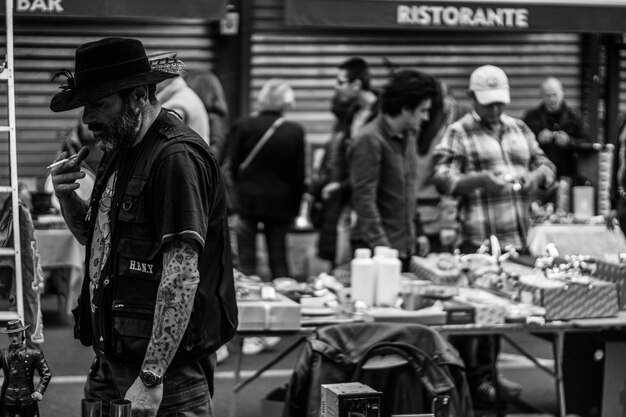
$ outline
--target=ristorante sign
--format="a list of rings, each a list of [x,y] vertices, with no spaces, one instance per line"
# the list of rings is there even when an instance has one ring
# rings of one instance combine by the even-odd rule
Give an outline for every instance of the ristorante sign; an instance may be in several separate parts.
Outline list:
[[[403,0],[286,0],[286,23],[291,25],[319,27],[326,26],[337,28],[385,28],[408,29],[523,31],[626,32],[626,0],[568,0],[528,0],[524,1],[510,0],[471,0],[459,1],[433,0],[427,1]]]
[[[212,20],[219,19],[224,16],[228,0],[13,0],[15,15],[52,16],[101,17],[163,18],[194,18]],[[4,6],[0,10],[4,13]]]
[[[493,28],[497,27],[508,28],[528,28],[528,9],[524,8],[499,8],[440,6],[438,5],[412,5],[402,4],[397,6],[397,18],[396,22],[400,25],[413,25],[427,27],[431,26],[444,27],[470,27]]]

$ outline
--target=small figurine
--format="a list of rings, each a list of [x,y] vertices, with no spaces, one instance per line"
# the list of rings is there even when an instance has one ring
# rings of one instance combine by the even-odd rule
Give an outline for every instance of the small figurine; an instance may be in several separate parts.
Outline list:
[[[31,324],[24,326],[20,320],[8,321],[6,329],[0,329],[0,333],[9,334],[10,345],[0,350],[0,360],[4,375],[0,396],[0,402],[1,406],[0,417],[39,417],[38,404],[41,400],[51,378],[50,370],[42,352],[38,350],[27,348],[25,341],[26,337],[25,331]],[[35,369],[39,373],[40,379],[36,391],[33,382]]]

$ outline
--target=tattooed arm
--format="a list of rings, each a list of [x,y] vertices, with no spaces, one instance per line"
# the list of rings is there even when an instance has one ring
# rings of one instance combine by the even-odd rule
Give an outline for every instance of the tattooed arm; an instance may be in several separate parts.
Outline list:
[[[155,372],[158,376],[163,376],[172,361],[188,325],[199,280],[198,264],[199,248],[197,243],[184,240],[174,240],[166,245],[164,249],[163,271],[157,295],[152,334],[141,369]],[[162,384],[154,388],[147,388],[138,378],[128,391],[125,397],[132,402],[133,410],[146,415],[155,415],[162,398],[163,388]]]

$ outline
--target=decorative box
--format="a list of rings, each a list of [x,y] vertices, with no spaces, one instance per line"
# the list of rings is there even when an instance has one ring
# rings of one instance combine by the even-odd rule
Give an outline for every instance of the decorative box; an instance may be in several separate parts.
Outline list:
[[[272,299],[238,300],[238,313],[239,325],[238,330],[295,330],[300,327],[301,315],[301,305],[277,292],[276,297]]]
[[[565,281],[548,279],[541,274],[521,275],[519,288],[521,301],[544,307],[546,311],[546,320],[556,320],[586,318],[611,317],[617,315],[618,307],[617,286],[613,283],[590,278],[588,284],[567,282]]]
[[[620,310],[626,310],[626,264],[622,263],[616,263],[600,259],[596,259],[597,268],[594,274],[594,277],[603,281],[611,282],[616,284],[618,297],[618,305]]]
[[[474,320],[475,324],[501,324],[505,322],[508,301],[491,293],[481,289],[475,288],[459,288],[459,295],[454,297],[453,300],[473,307],[475,311]]]
[[[413,273],[420,279],[424,280],[428,280],[435,284],[446,285],[456,285],[461,277],[461,271],[457,255],[442,253],[440,254],[431,254],[426,257],[415,256],[411,257],[409,269]]]

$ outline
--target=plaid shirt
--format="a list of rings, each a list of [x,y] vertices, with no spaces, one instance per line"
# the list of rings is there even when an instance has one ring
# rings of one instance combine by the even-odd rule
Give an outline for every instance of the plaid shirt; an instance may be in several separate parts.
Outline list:
[[[435,150],[435,167],[434,182],[441,191],[447,194],[451,194],[459,180],[467,174],[488,171],[498,175],[510,174],[518,178],[533,170],[543,170],[545,175],[544,186],[552,184],[555,180],[555,168],[540,148],[531,130],[522,121],[503,114],[501,117],[502,127],[499,137],[485,124],[475,112],[470,112],[458,121],[449,126],[441,142]],[[467,194],[462,196],[459,215],[461,224],[462,238],[475,245],[480,245],[493,234],[497,236],[503,246],[510,244],[519,250],[525,247],[524,237],[528,226],[528,208],[532,196],[517,193],[508,188],[501,194],[488,193],[481,187]]]

